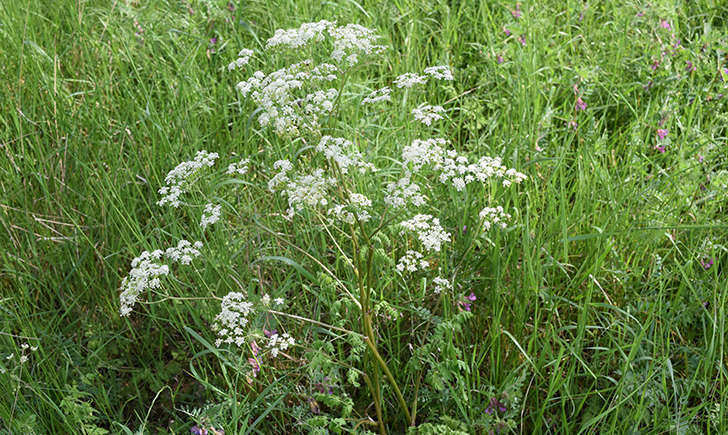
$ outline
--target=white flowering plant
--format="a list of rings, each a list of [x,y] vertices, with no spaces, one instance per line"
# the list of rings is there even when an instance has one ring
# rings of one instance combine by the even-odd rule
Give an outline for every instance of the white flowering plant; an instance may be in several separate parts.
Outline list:
[[[437,88],[454,80],[455,71],[443,64],[391,77],[377,75],[373,66],[386,47],[374,31],[354,24],[321,21],[275,32],[260,53],[244,48],[228,66],[229,73],[247,75],[235,85],[243,113],[251,112],[266,146],[257,153],[232,158],[218,170],[214,167],[220,157],[216,152],[199,151],[193,160],[180,164],[167,175],[158,205],[198,212],[198,242],[178,241],[176,247],[146,251],[132,261],[128,276],[121,282],[120,315],[131,316],[137,304],[196,295],[173,295],[163,290],[174,269],[191,265],[203,269],[206,254],[208,238],[229,237],[242,229],[262,240],[259,258],[249,263],[250,284],[239,283],[227,293],[208,296],[221,304],[211,323],[216,346],[240,354],[240,369],[252,385],[261,372],[306,364],[309,379],[336,385],[339,411],[349,416],[363,397],[370,397],[374,415],[363,408],[355,410],[381,432],[417,424],[418,389],[422,380],[415,372],[430,371],[424,380],[429,390],[462,389],[463,352],[451,343],[454,334],[462,334],[478,296],[466,286],[474,271],[463,268],[463,258],[485,253],[489,234],[509,228],[518,210],[508,212],[495,201],[501,192],[527,179],[527,175],[505,165],[500,157],[472,156],[466,145],[448,139],[447,108],[424,101],[436,97]],[[425,328],[410,331],[409,345],[396,351],[381,341],[387,327],[421,321]],[[326,302],[317,315],[282,310],[304,290]],[[263,275],[259,264],[274,261],[292,266],[301,281],[293,287],[291,275]],[[305,333],[305,325],[345,337],[345,344],[336,350]],[[266,207],[248,215],[238,213],[236,203],[266,199]],[[366,129],[350,125],[346,115],[361,110],[373,121]],[[262,59],[290,62],[267,68]],[[439,348],[443,355],[434,358],[423,350]],[[384,410],[391,401],[400,409],[394,413]],[[195,202],[187,203],[187,194],[195,188]],[[370,83],[382,83],[375,89],[367,89]]]

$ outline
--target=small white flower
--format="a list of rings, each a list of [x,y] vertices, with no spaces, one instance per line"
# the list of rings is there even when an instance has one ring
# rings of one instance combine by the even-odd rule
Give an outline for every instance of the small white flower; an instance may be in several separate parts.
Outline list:
[[[219,157],[217,153],[209,153],[204,150],[202,150],[197,153],[194,160],[181,163],[171,171],[167,175],[165,179],[166,185],[159,189],[159,193],[164,196],[156,203],[161,206],[168,204],[176,209],[181,203],[179,199],[180,195],[184,193],[191,183],[190,179],[202,168],[206,166],[210,167],[214,165],[216,159]]]
[[[406,229],[416,233],[418,238],[427,250],[439,252],[442,244],[451,240],[451,234],[444,231],[440,224],[439,219],[430,215],[418,214],[411,219],[401,222],[400,225]]]
[[[209,225],[216,223],[220,219],[221,211],[221,205],[215,205],[208,203],[203,211],[201,219],[200,226],[204,229]]]
[[[262,298],[261,297],[261,302],[265,305],[267,306],[270,305],[271,298],[270,297],[268,294],[264,294]]]
[[[413,73],[404,73],[396,78],[393,83],[399,88],[411,88],[418,84],[427,84],[427,76],[421,76],[417,74]]]
[[[389,183],[386,187],[387,193],[384,198],[385,203],[395,208],[402,208],[406,207],[408,203],[418,207],[425,203],[425,198],[420,192],[420,188],[418,185],[411,181],[411,174],[407,173],[395,183]]]
[[[429,76],[439,80],[443,80],[452,81],[454,78],[451,69],[447,66],[441,65],[443,66],[434,66],[425,68],[424,73]]]
[[[483,208],[479,213],[479,217],[482,222],[482,224],[484,231],[488,231],[493,225],[497,225],[504,229],[507,227],[507,221],[511,218],[510,214],[504,212],[503,208],[500,205],[494,208],[488,207]]]
[[[249,49],[242,49],[238,54],[238,58],[232,62],[228,66],[228,70],[231,71],[235,69],[239,69],[248,64],[251,56],[255,53]]]
[[[439,294],[444,291],[448,290],[452,290],[452,285],[449,280],[443,278],[438,276],[433,279],[433,283],[435,284],[435,287],[433,291],[435,294]]]
[[[229,175],[235,174],[244,175],[248,172],[249,159],[244,159],[235,163],[231,163],[226,171],[226,174]]]
[[[423,256],[421,253],[413,250],[408,250],[404,256],[400,258],[396,268],[400,273],[405,271],[414,273],[420,270],[424,270],[429,266],[429,262],[425,260],[422,260]]]
[[[391,101],[391,89],[388,87],[383,87],[372,92],[366,97],[362,100],[362,104],[371,104],[383,101]]]
[[[413,109],[411,113],[414,115],[415,120],[419,121],[428,126],[430,126],[433,121],[443,119],[442,113],[444,113],[444,108],[441,106],[434,106],[425,104],[421,104],[421,105]]]
[[[284,305],[285,301],[284,298],[275,298],[274,301],[275,304],[279,306],[282,305]]]

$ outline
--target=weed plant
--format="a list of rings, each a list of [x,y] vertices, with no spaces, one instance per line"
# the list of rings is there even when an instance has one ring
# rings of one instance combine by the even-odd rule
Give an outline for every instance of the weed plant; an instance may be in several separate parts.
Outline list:
[[[404,1],[316,2],[204,1],[114,2],[62,0],[56,8],[32,1],[0,4],[0,93],[6,103],[0,114],[0,431],[11,433],[650,433],[723,433],[728,431],[725,342],[727,157],[728,7],[721,2],[532,2]]]

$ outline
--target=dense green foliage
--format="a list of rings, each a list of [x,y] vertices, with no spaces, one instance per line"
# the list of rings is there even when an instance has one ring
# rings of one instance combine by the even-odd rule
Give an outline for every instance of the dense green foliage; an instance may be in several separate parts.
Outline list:
[[[323,19],[373,28],[390,48],[372,66],[371,89],[348,89],[350,98],[363,96],[400,74],[442,64],[452,66],[456,80],[428,92],[450,111],[436,131],[463,154],[496,156],[530,177],[524,184],[497,191],[497,200],[514,215],[509,227],[472,248],[455,238],[468,256],[456,257],[459,292],[478,296],[469,313],[445,297],[436,305],[412,304],[418,298],[384,297],[372,300],[379,350],[393,373],[418,426],[413,433],[483,433],[489,431],[535,433],[725,433],[728,429],[728,358],[726,344],[728,213],[728,5],[718,0],[672,2],[568,1],[521,2],[517,18],[515,2],[443,1],[135,1],[59,0],[52,6],[30,0],[0,3],[0,215],[0,432],[22,433],[187,432],[193,425],[222,428],[228,433],[272,433],[377,430],[372,394],[355,367],[374,367],[361,336],[286,318],[286,326],[299,342],[290,359],[263,369],[254,381],[246,375],[247,354],[215,346],[211,325],[226,292],[265,285],[287,300],[286,312],[346,329],[360,316],[320,265],[343,271],[346,266],[320,229],[292,223],[283,228],[271,211],[285,209],[285,199],[240,185],[228,210],[229,225],[202,233],[197,226],[200,208],[173,210],[156,205],[167,172],[202,149],[240,158],[254,156],[254,167],[266,168],[295,147],[256,126],[252,104],[239,97],[234,85],[246,77],[226,69],[242,47],[260,49],[275,30]],[[129,317],[119,317],[119,285],[136,255],[186,237],[207,242],[206,258],[165,284],[176,298],[152,298]],[[342,112],[339,130],[381,136],[373,155],[397,155],[387,147],[417,137],[418,125],[369,116],[353,106]],[[390,383],[382,379],[379,386],[387,430],[401,434],[409,424]],[[478,199],[454,194],[442,220],[450,230],[462,228]],[[197,198],[217,197],[223,181],[213,177]],[[376,253],[374,262],[387,263],[389,253]],[[263,171],[251,171],[253,179],[264,184]]]

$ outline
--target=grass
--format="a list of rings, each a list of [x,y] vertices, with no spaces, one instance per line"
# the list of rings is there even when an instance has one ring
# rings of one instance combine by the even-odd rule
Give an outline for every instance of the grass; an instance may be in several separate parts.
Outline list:
[[[170,283],[171,294],[187,298],[146,305],[130,318],[119,318],[118,288],[135,255],[187,236],[199,211],[172,212],[155,204],[166,173],[200,149],[255,158],[264,167],[297,148],[255,128],[252,104],[239,100],[233,85],[244,77],[228,73],[226,66],[243,46],[258,49],[275,30],[325,18],[374,28],[391,47],[372,69],[384,78],[438,64],[453,65],[456,81],[432,92],[453,111],[437,131],[463,153],[498,156],[531,178],[516,189],[493,192],[514,217],[514,225],[462,259],[463,290],[477,293],[472,317],[439,334],[443,348],[430,348],[423,361],[440,352],[453,358],[437,362],[446,387],[438,389],[433,366],[410,366],[408,347],[425,316],[397,300],[380,299],[409,314],[397,320],[379,320],[378,343],[408,400],[418,402],[417,423],[484,433],[484,413],[494,397],[509,405],[501,415],[505,430],[521,433],[725,433],[728,429],[728,394],[725,341],[728,171],[726,90],[728,59],[728,8],[720,1],[659,2],[577,1],[521,2],[522,18],[515,20],[511,2],[437,1],[233,1],[231,11],[225,1],[160,2],[60,0],[52,7],[33,1],[7,2],[0,6],[0,216],[0,369],[0,430],[11,433],[183,432],[204,418],[231,433],[280,433],[306,430],[315,406],[333,420],[346,406],[307,398],[313,387],[303,367],[275,366],[251,389],[239,368],[247,357],[214,347],[210,324],[220,305],[197,299],[264,282],[289,300],[290,312],[332,325],[353,315],[317,265],[291,244],[336,270],[345,267],[317,228],[281,224],[265,211],[282,207],[280,198],[247,190],[236,190],[232,230],[216,229],[205,235],[212,256]],[[341,131],[379,136],[373,155],[394,156],[393,146],[418,137],[417,127],[401,117],[371,116],[353,106],[342,113]],[[326,353],[341,359],[358,346],[342,333],[304,323],[293,323],[307,359]],[[381,381],[388,430],[402,433],[406,426],[389,383]],[[367,388],[346,387],[355,410],[349,418],[376,417]],[[476,199],[453,196],[447,228],[463,228]],[[26,343],[39,347],[24,365],[4,358]],[[573,84],[589,107],[575,112]],[[287,234],[278,238],[260,229],[261,224]],[[658,142],[656,129],[669,129],[667,142]],[[683,48],[672,48],[674,31]],[[653,148],[668,143],[663,154]]]

